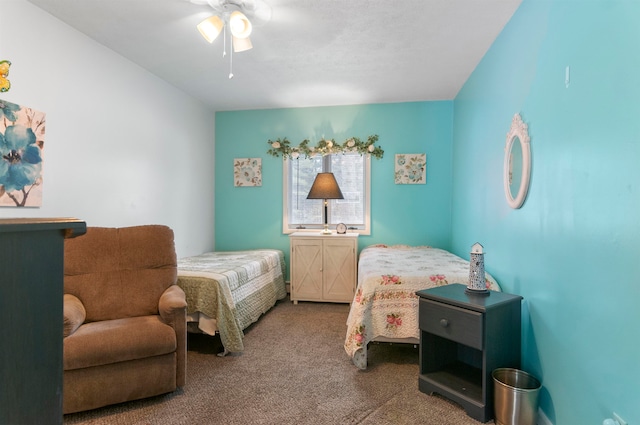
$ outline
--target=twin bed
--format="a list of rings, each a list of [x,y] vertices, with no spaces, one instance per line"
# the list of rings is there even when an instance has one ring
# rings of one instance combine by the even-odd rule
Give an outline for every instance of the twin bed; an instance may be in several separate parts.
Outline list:
[[[419,299],[415,291],[454,283],[469,283],[469,262],[445,250],[424,246],[388,245],[373,245],[361,250],[358,263],[358,283],[347,321],[347,332],[344,345],[346,352],[358,368],[367,369],[367,346],[371,341],[419,344],[418,305]],[[284,253],[280,250],[263,249],[259,250],[211,252],[178,260],[178,284],[185,292],[187,300],[188,325],[190,330],[213,335],[219,333],[224,349],[223,353],[244,351],[243,331],[287,295],[284,281],[285,269]],[[485,273],[487,289],[499,291],[500,287],[491,274]]]
[[[224,350],[222,356],[230,352],[240,352],[244,350],[243,339],[243,330],[256,321],[280,300],[286,297],[286,289],[284,280],[285,268],[284,254],[281,250],[267,249],[256,250],[211,252],[196,256],[178,259],[178,285],[186,292],[188,329],[193,332],[200,332],[212,335],[219,333]]]
[[[415,293],[420,290],[452,283],[469,284],[469,262],[445,250],[424,246],[388,245],[373,245],[361,250],[358,265],[358,283],[347,321],[347,332],[344,346],[347,353],[358,368],[367,369],[367,346],[371,341],[419,344],[418,308],[419,298]],[[492,276],[486,272],[485,276],[488,289],[499,291],[500,287]]]

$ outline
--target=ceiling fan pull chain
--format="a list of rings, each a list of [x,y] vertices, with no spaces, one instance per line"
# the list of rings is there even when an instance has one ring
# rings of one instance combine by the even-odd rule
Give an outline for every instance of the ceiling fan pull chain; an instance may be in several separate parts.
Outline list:
[[[232,70],[233,64],[233,48],[230,40],[229,44],[230,52],[230,70],[228,78],[231,79],[234,77]],[[227,31],[230,31],[229,27],[231,26],[227,25],[229,24],[225,25],[224,34],[224,47],[225,51],[223,54],[223,58],[226,54],[227,38]],[[225,20],[228,22],[228,19]]]
[[[223,30],[223,58],[226,57],[226,50],[227,28],[226,30],[227,25],[225,25],[225,27]]]
[[[229,79],[232,79],[234,75],[233,74],[232,70],[233,66],[233,49],[230,45],[230,68]]]

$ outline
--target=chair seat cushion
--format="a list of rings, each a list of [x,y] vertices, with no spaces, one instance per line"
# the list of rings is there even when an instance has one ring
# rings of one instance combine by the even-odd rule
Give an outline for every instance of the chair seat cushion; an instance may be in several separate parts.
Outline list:
[[[177,347],[176,334],[172,327],[162,322],[159,315],[153,315],[86,323],[79,327],[76,332],[64,339],[64,370],[72,370],[156,356],[175,352]]]

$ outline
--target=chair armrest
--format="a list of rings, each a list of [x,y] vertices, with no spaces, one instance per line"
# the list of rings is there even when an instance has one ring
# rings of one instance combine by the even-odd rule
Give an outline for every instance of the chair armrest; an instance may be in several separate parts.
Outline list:
[[[65,338],[75,332],[83,323],[86,317],[86,311],[81,301],[75,296],[71,294],[64,294],[63,303],[63,313],[64,317],[63,328],[63,335]]]
[[[186,322],[186,308],[187,306],[185,293],[179,286],[174,284],[165,290],[159,300],[159,314],[164,322],[174,327],[176,322]]]
[[[186,314],[186,309],[187,305],[185,292],[178,285],[174,284],[165,290],[161,296],[159,302],[159,312],[161,319],[175,330],[177,343],[176,354],[177,358],[176,365],[176,386],[183,387],[186,383],[186,355],[187,347]]]

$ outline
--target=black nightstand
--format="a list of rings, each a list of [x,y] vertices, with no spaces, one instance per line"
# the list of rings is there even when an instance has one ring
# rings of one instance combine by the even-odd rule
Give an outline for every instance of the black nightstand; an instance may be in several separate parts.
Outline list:
[[[492,291],[488,295],[465,292],[466,285],[452,284],[416,292],[419,297],[420,357],[419,390],[427,394],[437,393],[450,399],[461,405],[469,416],[481,422],[486,422],[493,418],[493,370],[501,367],[520,368],[521,342],[521,296]]]

